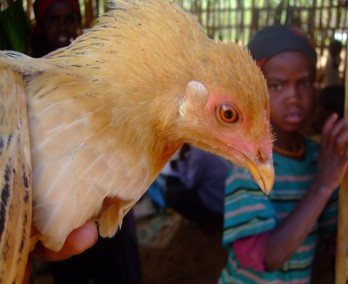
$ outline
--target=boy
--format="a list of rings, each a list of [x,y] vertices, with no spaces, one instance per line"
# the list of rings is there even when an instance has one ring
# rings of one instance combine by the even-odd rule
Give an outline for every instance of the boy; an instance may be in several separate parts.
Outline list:
[[[320,232],[333,232],[336,227],[337,203],[337,188],[341,182],[346,171],[348,160],[348,151],[344,151],[348,140],[348,122],[346,118],[339,120],[337,114],[333,114],[327,121],[323,129],[321,146],[302,135],[302,129],[312,112],[315,90],[314,86],[317,55],[314,48],[302,32],[289,26],[274,25],[263,29],[256,33],[248,45],[252,56],[260,67],[266,79],[270,95],[271,115],[271,123],[275,137],[273,153],[275,172],[275,185],[269,196],[263,195],[247,171],[233,167],[227,179],[225,199],[224,242],[229,254],[228,261],[221,274],[220,283],[310,283],[311,267]]]

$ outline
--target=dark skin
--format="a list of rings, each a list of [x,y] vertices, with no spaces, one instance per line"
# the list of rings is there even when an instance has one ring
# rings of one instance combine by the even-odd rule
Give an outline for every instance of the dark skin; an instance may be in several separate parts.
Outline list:
[[[313,225],[318,218],[335,189],[341,184],[348,165],[348,153],[345,149],[348,142],[348,118],[338,119],[338,114],[333,114],[325,123],[322,133],[322,144],[318,164],[318,171],[306,193],[289,216],[272,231],[267,242],[264,263],[267,270],[272,271],[280,268],[284,263],[295,251],[308,235]],[[271,122],[275,136],[275,145],[294,152],[300,148],[302,128],[311,114],[314,96],[314,71],[313,64],[307,56],[299,52],[289,51],[270,58],[263,67],[262,70],[266,78],[270,95],[271,113]]]
[[[56,1],[49,7],[46,14],[44,18],[44,29],[45,35],[47,39],[50,51],[69,45],[71,41],[81,34],[81,21],[78,14],[71,5],[71,4],[65,1]]]
[[[23,284],[27,284],[30,283],[30,277],[32,270],[32,264],[30,258],[36,258],[45,261],[58,261],[66,259],[83,252],[94,245],[98,238],[98,233],[97,226],[94,220],[87,220],[87,222],[82,226],[72,231],[67,238],[61,250],[57,252],[44,247],[39,241],[36,245],[29,258]],[[119,203],[119,198],[105,198],[101,212],[102,212],[108,208],[112,204]],[[35,236],[38,232],[33,224],[31,235]]]

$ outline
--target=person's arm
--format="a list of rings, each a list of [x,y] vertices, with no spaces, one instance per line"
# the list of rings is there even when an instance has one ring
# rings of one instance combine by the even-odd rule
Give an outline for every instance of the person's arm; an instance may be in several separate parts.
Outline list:
[[[309,234],[313,225],[318,218],[325,206],[330,196],[331,190],[321,185],[319,181],[314,182],[298,204],[288,217],[273,230],[269,236],[267,241],[264,262],[266,269],[271,271],[280,268],[284,263],[295,251]]]
[[[290,215],[271,232],[267,241],[264,262],[266,269],[273,270],[280,268],[283,264],[295,251],[304,240],[323,210],[333,192],[341,183],[347,168],[348,158],[348,151],[345,150],[345,146],[348,142],[348,119],[343,119],[337,122],[337,115],[334,115],[329,118],[324,127],[322,137],[322,146],[319,158],[318,167],[318,171],[313,182],[306,193]]]

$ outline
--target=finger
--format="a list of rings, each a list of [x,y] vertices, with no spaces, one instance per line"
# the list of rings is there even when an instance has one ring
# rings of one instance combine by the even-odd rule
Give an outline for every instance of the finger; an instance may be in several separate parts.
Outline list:
[[[94,221],[89,220],[85,224],[85,225],[77,229],[76,229],[71,233],[69,235],[63,247],[63,249],[64,253],[73,255],[78,254],[82,252],[90,247],[94,245],[97,240],[98,236],[98,232],[97,227]]]
[[[342,154],[344,150],[345,152],[345,147],[347,143],[348,135],[348,120],[346,119],[341,119],[335,126],[333,130],[332,129],[332,134],[331,136],[332,142],[331,142],[334,146],[334,150],[336,154]]]
[[[346,152],[348,152],[347,146],[348,142],[348,124],[347,127],[343,130],[341,132],[338,136],[335,143],[335,149],[334,149],[336,154],[340,154],[341,155]]]
[[[332,130],[337,122],[338,118],[338,114],[334,113],[327,119],[324,125],[322,133],[322,144],[328,146],[332,145],[332,140],[333,142],[332,135]]]
[[[322,144],[325,145],[329,145],[330,139],[330,134],[332,129],[337,121],[338,117],[339,116],[335,113],[334,113],[327,119],[324,125],[322,132]]]
[[[334,126],[331,131],[331,136],[336,138],[339,134],[341,132],[346,128],[347,128],[348,124],[348,120],[345,118],[338,120]]]
[[[58,252],[46,248],[40,243],[38,243],[33,252],[34,255],[39,258],[48,261],[53,261],[62,260],[70,257],[77,254],[81,253],[95,244],[98,236],[98,233],[96,225],[93,221],[88,221],[81,227],[76,229],[70,233],[65,242],[62,249]]]

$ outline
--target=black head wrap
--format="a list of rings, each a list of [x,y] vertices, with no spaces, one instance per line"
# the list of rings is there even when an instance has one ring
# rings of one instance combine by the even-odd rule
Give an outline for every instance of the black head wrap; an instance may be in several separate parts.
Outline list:
[[[261,68],[268,59],[274,56],[283,52],[290,51],[296,51],[301,52],[307,55],[312,61],[315,67],[316,66],[317,56],[314,46],[304,33],[298,29],[292,26],[284,25],[274,25],[272,26],[268,26],[263,28],[254,34],[254,35],[250,40],[248,46],[252,56],[256,61],[256,62]]]

